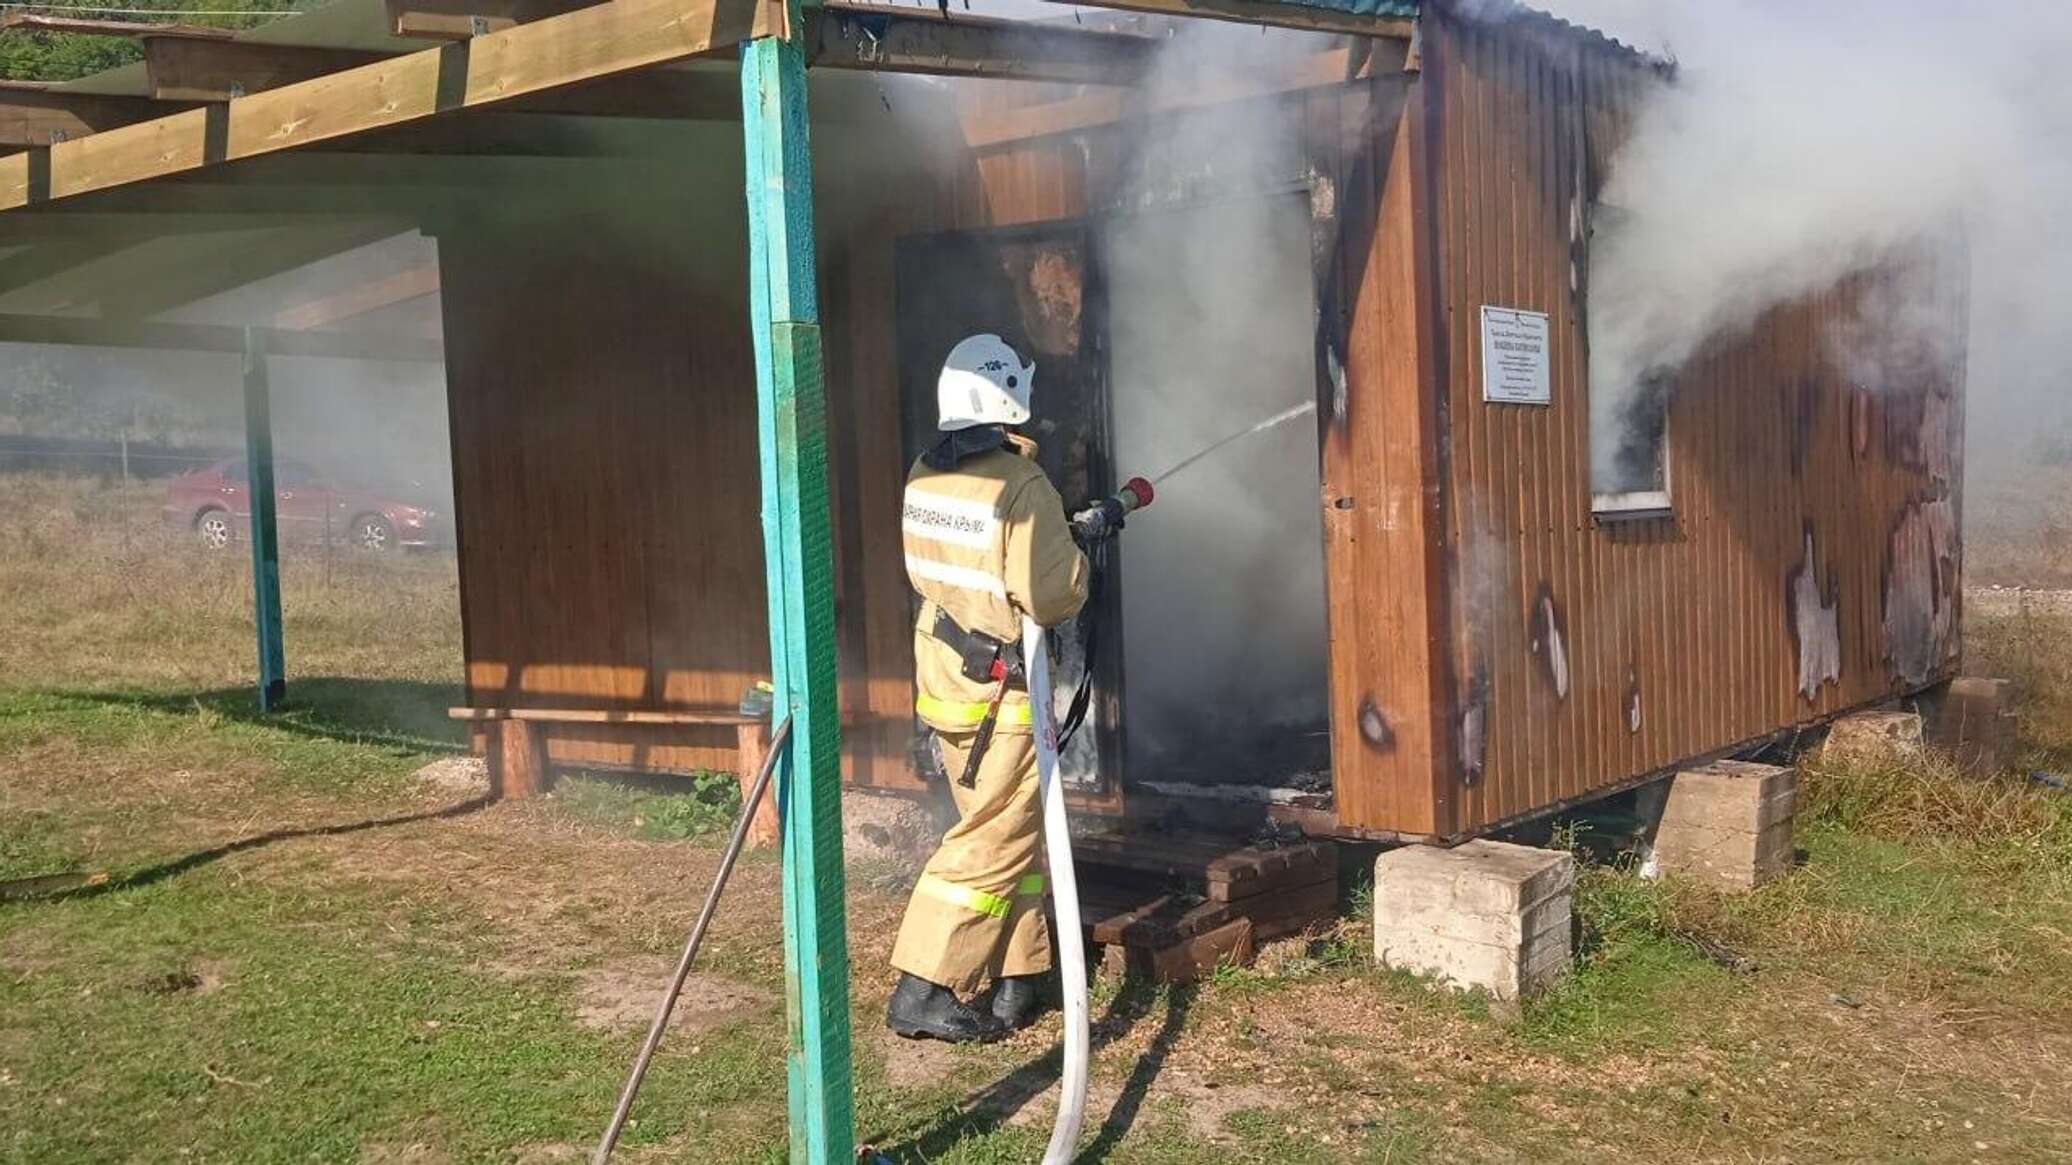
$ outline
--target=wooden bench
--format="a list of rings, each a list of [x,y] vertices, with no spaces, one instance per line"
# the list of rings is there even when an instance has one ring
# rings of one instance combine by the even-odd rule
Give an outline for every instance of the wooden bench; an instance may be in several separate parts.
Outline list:
[[[666,710],[452,707],[448,713],[451,719],[488,726],[491,738],[487,750],[492,796],[518,798],[544,793],[549,778],[544,726],[551,724],[634,725],[652,726],[733,725],[737,734],[737,775],[744,800],[765,756],[769,737],[769,721],[731,708]],[[776,796],[766,795],[750,827],[746,843],[755,847],[774,844],[779,836]]]

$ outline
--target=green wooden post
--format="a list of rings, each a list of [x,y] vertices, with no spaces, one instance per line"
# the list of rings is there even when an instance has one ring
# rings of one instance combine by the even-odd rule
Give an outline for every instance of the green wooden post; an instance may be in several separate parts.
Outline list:
[[[789,1033],[790,1160],[797,1165],[850,1165],[854,1158],[848,964],[841,832],[839,742],[824,392],[817,305],[805,66],[798,33],[799,5],[789,4],[794,37],[758,39],[743,46],[741,71],[750,245],[750,300],[758,389],[764,543],[776,710],[794,717],[791,738],[779,774]]]
[[[266,359],[257,330],[246,328],[244,335],[243,376],[249,521],[247,534],[252,553],[252,573],[259,676],[258,701],[261,712],[274,711],[285,699],[285,670],[280,591],[275,487],[270,410],[270,392]]]

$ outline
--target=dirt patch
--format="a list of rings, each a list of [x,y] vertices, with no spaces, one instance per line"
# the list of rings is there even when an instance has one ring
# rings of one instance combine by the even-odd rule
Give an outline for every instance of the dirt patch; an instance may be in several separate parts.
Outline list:
[[[958,1074],[962,1064],[960,1053],[951,1045],[932,1040],[913,1040],[900,1038],[881,1026],[877,1030],[877,1037],[883,1056],[887,1082],[896,1088],[909,1089],[927,1089],[949,1082]]]
[[[589,1026],[605,1028],[640,1027],[650,1022],[675,966],[658,959],[635,959],[612,963],[578,973],[578,1019]],[[671,1016],[670,1032],[709,1031],[768,1010],[777,997],[760,987],[708,973],[693,973],[686,981]]]
[[[1249,1084],[1220,1084],[1213,1080],[1184,1073],[1164,1073],[1152,1083],[1144,1109],[1154,1112],[1163,1107],[1174,1107],[1181,1114],[1185,1127],[1196,1137],[1213,1142],[1229,1138],[1231,1134],[1225,1123],[1228,1117],[1243,1111],[1279,1109],[1291,1101],[1286,1091]],[[1119,1115],[1113,1105],[1091,1110],[1095,1114],[1104,1114],[1103,1119],[1116,1119]]]
[[[488,792],[490,782],[486,758],[464,755],[439,759],[420,767],[412,776],[424,788],[460,795],[479,795]]]

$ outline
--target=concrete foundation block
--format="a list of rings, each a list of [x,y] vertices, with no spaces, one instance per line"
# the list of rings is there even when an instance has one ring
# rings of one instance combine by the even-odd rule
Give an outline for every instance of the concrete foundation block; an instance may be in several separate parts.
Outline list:
[[[1919,701],[1927,743],[1948,753],[1965,770],[1980,777],[2000,775],[2012,764],[2016,747],[2016,727],[2008,681],[1981,677],[1961,677],[1940,688],[1923,694]]]
[[[1413,845],[1381,854],[1375,865],[1375,958],[1379,964],[1436,976],[1462,989],[1483,989],[1498,1000],[1515,1001],[1547,987],[1567,973],[1572,955],[1571,931],[1574,861],[1567,853],[1477,839],[1452,849]]]
[[[1874,711],[1858,713],[1843,717],[1832,724],[1820,754],[1823,761],[1866,764],[1901,763],[1920,756],[1924,748],[1923,718],[1917,713]]]
[[[1653,833],[1647,871],[1695,878],[1731,889],[1751,889],[1789,873],[1794,860],[1793,829],[1798,774],[1796,770],[1740,761],[1722,761],[1681,772],[1671,779],[1659,799],[1660,816]]]

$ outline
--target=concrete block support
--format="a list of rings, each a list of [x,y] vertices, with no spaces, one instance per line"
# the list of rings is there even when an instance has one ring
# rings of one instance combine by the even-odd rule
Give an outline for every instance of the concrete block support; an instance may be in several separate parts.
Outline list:
[[[1789,873],[1794,858],[1793,827],[1797,785],[1797,770],[1728,760],[1681,772],[1660,786],[1657,797],[1641,799],[1644,806],[1652,799],[1660,804],[1660,819],[1654,830],[1646,870],[1652,874],[1669,873],[1693,878],[1734,890],[1748,890]]]
[[[1379,964],[1437,976],[1462,989],[1481,988],[1500,1001],[1516,1001],[1547,987],[1565,975],[1570,965],[1574,863],[1570,854],[1478,839],[1450,849],[1414,845],[1381,854],[1375,865],[1375,958]]]
[[[2016,746],[2015,724],[2008,681],[1981,677],[1961,677],[1940,688],[1923,694],[1919,701],[1927,743],[1946,752],[1969,773],[1982,777],[2000,775],[2013,762]]]

